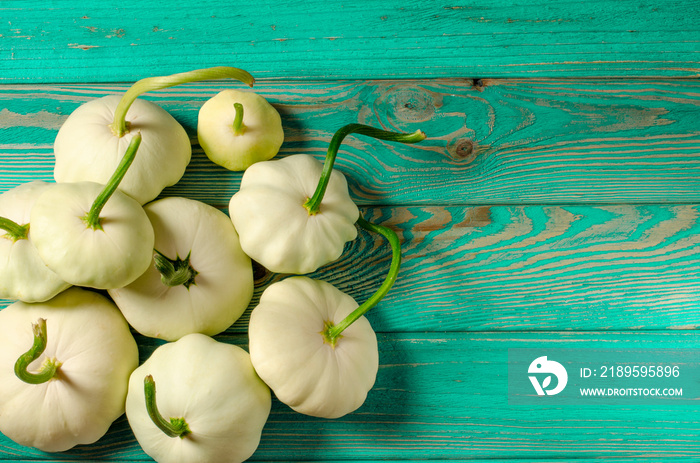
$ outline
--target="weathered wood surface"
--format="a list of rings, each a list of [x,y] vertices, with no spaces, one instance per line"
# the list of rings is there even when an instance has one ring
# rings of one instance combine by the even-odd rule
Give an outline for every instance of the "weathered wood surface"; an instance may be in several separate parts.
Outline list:
[[[652,349],[660,347],[687,350],[700,349],[700,339],[695,333],[672,331],[660,332],[608,331],[581,333],[562,332],[466,333],[399,333],[379,334],[380,366],[376,384],[364,405],[355,413],[336,420],[317,419],[296,413],[275,400],[258,449],[251,460],[278,461],[404,460],[521,459],[525,461],[632,458],[660,461],[697,457],[700,450],[700,404],[687,401],[658,405],[577,406],[537,407],[508,404],[507,379],[508,349],[519,348],[552,349],[566,347]],[[98,443],[51,456],[51,460],[96,461],[146,460],[123,416]],[[0,436],[0,448],[8,459],[43,460],[47,455],[32,449],[19,449]],[[217,337],[223,341],[245,346],[246,335]],[[146,357],[153,348],[152,342],[142,343],[142,356]]]
[[[399,278],[389,294],[368,316],[376,330],[382,332],[436,332],[549,330],[698,329],[700,323],[700,205],[639,206],[616,205],[612,206],[502,206],[361,208],[364,217],[395,229],[401,238],[403,261]],[[384,238],[360,230],[358,239],[348,244],[341,258],[309,275],[328,281],[361,302],[369,298],[382,282],[388,270],[391,253]],[[229,332],[246,332],[250,313],[265,287],[287,276],[268,272],[256,264],[256,289],[250,307]]]
[[[444,79],[415,81],[261,82],[255,88],[281,111],[287,136],[280,156],[306,151],[321,158],[335,129],[354,121],[408,132],[422,127],[431,138],[416,146],[392,145],[350,136],[336,164],[348,177],[352,195],[366,217],[394,228],[401,238],[404,260],[398,281],[390,293],[368,316],[380,339],[380,375],[363,409],[340,420],[320,420],[298,415],[276,401],[255,461],[411,459],[420,460],[614,458],[691,459],[700,456],[700,426],[697,403],[670,404],[666,406],[555,408],[533,409],[507,404],[507,349],[518,347],[594,347],[616,345],[697,349],[700,319],[700,177],[699,84],[681,80],[482,80]],[[31,179],[52,180],[52,142],[61,123],[82,101],[124,91],[125,84],[63,84],[59,85],[5,85],[0,87],[0,192]],[[237,190],[241,174],[228,172],[210,163],[196,143],[197,110],[205,100],[222,89],[239,85],[209,81],[153,93],[147,97],[166,108],[182,123],[192,138],[194,158],[183,180],[163,193],[195,198],[225,209],[231,194]],[[311,276],[328,280],[360,301],[372,294],[384,277],[390,258],[384,239],[362,231],[341,258]],[[123,416],[100,442],[54,456],[18,446],[0,437],[0,459],[29,461],[146,460]],[[285,277],[256,268],[256,292],[249,311],[219,339],[245,346],[249,312],[266,286]],[[156,343],[139,337],[144,359]]]
[[[377,330],[385,332],[516,330],[697,329],[700,325],[700,208],[696,205],[640,206],[616,205],[599,207],[579,206],[408,207],[364,209],[362,213],[370,220],[386,224],[398,232],[402,242],[403,261],[400,276],[389,295],[368,315]],[[381,283],[388,270],[391,253],[382,237],[362,232],[357,240],[348,245],[341,259],[316,272],[313,277],[329,281],[361,302],[368,298]],[[265,287],[284,276],[259,272],[254,302]],[[248,321],[247,312],[234,328],[244,331]]]
[[[263,1],[231,3],[211,0],[169,2],[166,9],[157,3],[122,0],[118,7],[102,2],[4,0],[0,6],[0,59],[4,65],[0,78],[6,82],[120,82],[139,79],[144,69],[157,69],[164,74],[223,64],[241,67],[261,77],[284,79],[320,78],[505,77],[697,77],[700,73],[699,38],[697,24],[700,3],[696,0],[685,1],[593,0],[583,3],[566,1],[517,3],[502,1],[479,3],[471,1],[435,2],[415,0],[396,2],[379,0],[345,3],[312,0],[289,2]]]
[[[282,113],[286,139],[279,156],[303,152],[323,157],[333,132],[345,124],[357,122],[399,131],[425,130],[429,138],[417,145],[408,146],[379,142],[363,137],[347,137],[337,161],[337,168],[348,175],[352,196],[360,204],[404,205],[465,204],[525,204],[700,203],[700,82],[680,80],[624,80],[602,81],[576,80],[490,80],[450,79],[417,81],[259,82],[254,90],[269,99]],[[4,190],[33,178],[51,179],[53,166],[52,143],[62,122],[80,104],[92,98],[124,92],[126,85],[0,85],[0,189]],[[187,85],[145,95],[168,110],[183,124],[193,140],[193,160],[180,184],[165,191],[165,195],[183,195],[223,207],[238,187],[240,176],[210,163],[196,143],[197,113],[203,102],[224,88],[242,88],[231,81]]]
[[[280,156],[306,152],[322,158],[334,130],[353,121],[405,132],[423,128],[430,138],[414,146],[393,145],[351,135],[343,146],[336,167],[348,176],[351,194],[365,216],[394,228],[400,237],[405,262],[390,295],[367,315],[379,337],[381,370],[364,407],[340,420],[321,420],[298,414],[276,400],[254,461],[509,461],[698,461],[700,457],[700,405],[697,400],[668,401],[661,405],[524,406],[508,404],[508,350],[515,348],[667,348],[700,353],[700,34],[700,2],[638,1],[442,3],[426,2],[252,2],[233,5],[220,1],[172,2],[166,6],[125,0],[117,6],[96,3],[0,1],[0,192],[32,179],[52,180],[52,143],[62,122],[83,101],[124,91],[136,79],[216,65],[240,66],[257,77],[255,89],[282,113],[286,137]],[[238,189],[240,176],[211,164],[196,142],[197,110],[220,89],[243,87],[232,82],[205,82],[150,93],[145,97],[163,106],[183,124],[193,143],[193,160],[181,182],[162,193],[196,198],[225,210],[230,196]],[[362,231],[340,259],[314,273],[362,302],[382,282],[390,260],[384,239]],[[100,442],[55,455],[18,446],[0,434],[0,461],[148,461],[122,416]],[[256,290],[250,309],[218,339],[246,347],[248,314],[267,285],[284,277],[256,267]],[[143,360],[159,342],[137,335]]]

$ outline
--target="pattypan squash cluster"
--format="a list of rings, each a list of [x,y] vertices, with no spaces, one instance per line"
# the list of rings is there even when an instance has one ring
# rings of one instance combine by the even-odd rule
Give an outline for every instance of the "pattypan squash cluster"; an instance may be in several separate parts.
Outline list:
[[[141,132],[144,140],[142,152],[120,186],[121,190],[143,204],[156,198],[165,187],[175,184],[183,175],[191,157],[191,143],[185,129],[166,111],[155,103],[136,98],[145,92],[197,81],[224,78],[234,78],[252,87],[254,78],[244,70],[230,67],[215,67],[161,77],[150,77],[136,82],[122,97],[112,96],[91,100],[76,109],[62,125],[54,143],[55,164],[54,177],[57,182],[69,182],[92,181],[105,184],[121,160],[121,155],[135,133]]]
[[[273,160],[285,139],[280,114],[262,97],[249,91],[223,90],[201,106],[196,137],[209,160],[231,171],[243,171],[240,188],[231,198],[227,214],[208,204],[182,197],[159,197],[163,188],[178,183],[191,159],[190,137],[179,123],[159,105],[137,98],[145,92],[206,79],[232,78],[253,86],[253,76],[233,67],[216,67],[138,81],[123,94],[91,100],[75,110],[61,127],[55,141],[55,183],[35,181],[0,194],[0,297],[16,301],[0,311],[0,432],[19,444],[54,453],[97,441],[123,412],[141,448],[158,462],[245,461],[257,450],[271,407],[272,394],[298,413],[336,419],[360,408],[375,382],[379,363],[377,338],[364,314],[383,298],[396,280],[401,260],[400,240],[392,229],[366,221],[349,195],[346,177],[332,166],[343,138],[353,133],[391,142],[416,143],[426,138],[421,130],[407,135],[352,123],[335,132],[323,163],[305,153]],[[358,237],[357,227],[382,235],[391,244],[392,256],[387,278],[374,294],[361,304],[326,281],[304,276],[341,257],[346,243]],[[253,260],[275,273],[291,274],[265,288],[249,317],[249,352],[215,338],[240,318],[254,298]],[[164,340],[141,365],[133,332]]]

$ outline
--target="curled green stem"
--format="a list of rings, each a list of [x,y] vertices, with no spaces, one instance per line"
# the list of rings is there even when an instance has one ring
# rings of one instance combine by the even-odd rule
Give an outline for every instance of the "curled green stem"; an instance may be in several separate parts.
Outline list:
[[[404,143],[416,143],[425,139],[426,135],[420,129],[410,134],[386,131],[361,124],[349,124],[338,130],[334,135],[329,145],[325,159],[322,173],[318,184],[313,196],[306,201],[304,205],[310,216],[318,213],[331,175],[339,147],[346,136],[353,133],[364,135],[377,139],[382,140]]]
[[[101,192],[94,201],[89,212],[84,218],[86,225],[95,230],[101,229],[101,223],[100,214],[106,203],[118,187],[120,183],[134,159],[141,141],[141,135],[139,131],[133,136],[121,161],[117,168]]]
[[[238,80],[252,87],[254,83],[254,78],[246,71],[232,67],[221,66],[197,70],[165,76],[152,77],[139,80],[132,85],[123,96],[115,110],[114,118],[110,127],[112,131],[117,137],[121,137],[128,132],[128,128],[126,120],[126,115],[131,105],[140,95],[149,91],[157,90],[198,81],[231,78]]]
[[[156,398],[156,386],[152,375],[147,375],[144,379],[144,386],[145,400],[147,411],[153,423],[169,437],[178,437],[183,438],[191,432],[184,418],[171,418],[167,420],[161,415],[157,407]]]
[[[13,241],[17,241],[23,239],[27,239],[29,230],[29,224],[20,225],[10,219],[4,217],[0,217],[0,228],[7,232],[4,236],[9,239]]]
[[[245,127],[243,124],[244,108],[242,104],[238,103],[234,103],[235,114],[234,118],[233,127],[233,131],[234,135],[242,135],[245,131]]]
[[[166,285],[171,287],[183,285],[188,289],[193,284],[195,284],[195,277],[199,274],[190,264],[191,251],[185,259],[181,259],[177,254],[175,259],[170,259],[158,250],[154,250],[154,266],[161,274],[161,281]]]
[[[388,240],[392,250],[392,257],[390,267],[387,275],[384,281],[373,295],[347,316],[342,321],[335,325],[328,322],[323,333],[326,342],[333,346],[341,336],[341,333],[353,323],[367,312],[383,299],[395,282],[400,269],[401,257],[401,252],[399,239],[396,233],[392,230],[386,227],[368,222],[364,218],[360,217],[357,223],[366,230],[381,234]]]
[[[27,369],[32,362],[41,356],[46,348],[47,340],[46,319],[40,318],[36,323],[32,324],[33,335],[34,335],[32,347],[25,353],[18,358],[14,366],[15,375],[21,380],[29,384],[40,384],[48,381],[55,377],[61,364],[55,359],[49,358],[45,360],[38,372],[29,372]]]

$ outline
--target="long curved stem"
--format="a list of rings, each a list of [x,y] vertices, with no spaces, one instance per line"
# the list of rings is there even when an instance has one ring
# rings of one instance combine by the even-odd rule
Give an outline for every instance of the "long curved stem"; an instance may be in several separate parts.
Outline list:
[[[325,341],[334,346],[343,331],[377,304],[388,292],[395,282],[400,269],[401,257],[401,252],[399,239],[396,233],[392,230],[386,227],[368,222],[364,218],[360,217],[357,223],[366,230],[378,233],[385,237],[389,242],[392,249],[392,258],[389,271],[384,281],[375,293],[368,299],[336,325],[328,325],[324,333]]]
[[[133,137],[119,165],[101,192],[94,201],[89,212],[84,218],[87,226],[93,229],[101,229],[101,225],[100,214],[104,206],[108,200],[116,190],[134,159],[142,138],[139,131]]]
[[[178,437],[183,438],[191,432],[184,418],[171,418],[167,420],[161,415],[157,407],[156,398],[156,389],[155,382],[152,375],[147,375],[144,379],[144,384],[145,402],[149,416],[157,427],[163,431],[168,437]]]
[[[304,207],[308,210],[309,215],[313,215],[319,212],[321,203],[327,187],[330,178],[337,153],[340,145],[346,136],[353,133],[369,136],[376,139],[405,143],[416,143],[425,139],[426,135],[420,130],[410,134],[386,131],[361,124],[349,124],[336,131],[329,145],[325,159],[322,173],[318,184],[313,196],[304,203]]]
[[[162,89],[186,83],[208,80],[231,78],[238,80],[252,87],[254,83],[254,78],[247,72],[241,69],[232,67],[220,66],[215,67],[174,74],[169,76],[161,76],[142,79],[133,84],[122,97],[115,110],[114,118],[110,127],[116,136],[121,137],[128,132],[127,122],[125,118],[129,108],[138,96],[149,91]]]
[[[29,228],[29,224],[21,225],[15,222],[10,219],[4,217],[0,217],[0,228],[7,232],[5,236],[14,241],[17,241],[23,239],[27,239],[28,235]]]
[[[34,338],[32,347],[25,353],[19,357],[14,366],[15,375],[21,380],[29,384],[40,384],[48,381],[55,377],[61,364],[55,359],[48,359],[43,363],[40,372],[32,373],[27,370],[28,366],[35,360],[40,357],[46,348],[47,340],[46,319],[40,318],[36,323],[32,324]]]

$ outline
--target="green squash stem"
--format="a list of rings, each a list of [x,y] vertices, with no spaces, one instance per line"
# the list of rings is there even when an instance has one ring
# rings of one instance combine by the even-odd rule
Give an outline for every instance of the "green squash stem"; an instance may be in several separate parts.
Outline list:
[[[244,108],[242,104],[238,103],[234,103],[235,114],[234,118],[233,127],[233,131],[234,135],[240,135],[244,134],[245,130],[245,126],[243,124]]]
[[[323,332],[324,340],[332,346],[335,346],[343,331],[377,304],[388,292],[396,280],[400,269],[401,257],[401,252],[399,239],[396,233],[392,230],[386,227],[368,222],[364,218],[360,217],[357,223],[366,230],[381,234],[388,240],[392,250],[392,258],[389,271],[384,281],[373,295],[336,325],[328,322]]]
[[[410,134],[386,131],[361,124],[349,124],[338,130],[334,135],[329,145],[325,159],[322,173],[318,184],[313,196],[305,201],[304,206],[310,215],[314,215],[320,211],[320,206],[330,178],[337,153],[340,146],[345,137],[350,134],[355,133],[368,136],[376,139],[404,143],[416,143],[425,139],[426,135],[420,130]]]
[[[157,250],[154,250],[154,266],[161,274],[161,281],[166,285],[171,287],[183,285],[188,289],[193,284],[195,284],[195,277],[199,274],[190,264],[191,251],[184,260],[177,255],[175,260],[169,258]]]
[[[29,230],[29,224],[20,225],[10,219],[4,217],[0,217],[0,228],[7,232],[4,236],[9,239],[13,241],[17,241],[23,239],[27,239]]]
[[[133,137],[120,163],[100,194],[96,198],[93,203],[90,210],[83,219],[87,226],[95,230],[102,230],[100,214],[104,206],[113,193],[115,192],[134,159],[142,138],[139,131]]]
[[[145,402],[149,416],[157,427],[163,431],[167,436],[184,438],[191,432],[184,418],[171,418],[167,420],[161,415],[157,407],[156,400],[156,386],[152,375],[147,375],[144,379],[144,384]]]
[[[32,325],[34,338],[32,347],[25,353],[19,357],[14,366],[14,372],[19,379],[29,384],[41,384],[46,382],[55,377],[61,364],[55,358],[47,358],[43,363],[39,372],[30,372],[26,369],[33,361],[40,357],[46,348],[47,338],[46,320],[42,318]]]
[[[110,127],[115,136],[120,137],[124,136],[129,130],[126,115],[130,107],[137,97],[146,92],[163,89],[187,83],[209,80],[228,78],[232,78],[240,81],[252,87],[254,83],[254,78],[246,71],[234,67],[218,66],[165,76],[153,77],[142,79],[134,83],[125,93],[115,109],[114,119]]]

